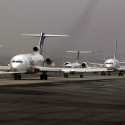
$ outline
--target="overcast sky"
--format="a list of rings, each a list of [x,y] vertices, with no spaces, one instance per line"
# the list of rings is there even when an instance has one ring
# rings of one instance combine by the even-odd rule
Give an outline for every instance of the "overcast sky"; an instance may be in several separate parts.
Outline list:
[[[0,62],[8,63],[12,57],[18,54],[29,53],[33,52],[32,48],[36,45],[38,45],[39,38],[37,38],[22,36],[19,34],[26,33],[39,33],[43,32],[51,34],[66,34],[70,36],[67,38],[46,38],[45,40],[43,53],[44,57],[51,57],[55,62],[62,63],[62,57],[67,62],[69,56],[69,61],[76,61],[76,54],[66,53],[63,51],[70,50],[90,50],[94,51],[96,56],[100,56],[102,52],[108,57],[113,57],[115,40],[118,40],[118,51],[119,58],[125,57],[124,55],[125,51],[125,0],[0,0],[0,43],[3,46],[0,50]],[[84,60],[84,55],[80,55],[80,61]]]

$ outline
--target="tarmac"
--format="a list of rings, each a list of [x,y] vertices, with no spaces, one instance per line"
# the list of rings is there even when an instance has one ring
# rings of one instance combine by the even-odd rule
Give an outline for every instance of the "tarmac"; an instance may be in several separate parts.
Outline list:
[[[11,75],[0,75],[0,125],[41,125],[125,125],[125,76],[118,76],[117,74],[113,74],[110,76],[100,76],[100,74],[85,74],[83,79],[76,75],[69,75],[69,78],[63,78],[63,74],[53,74],[46,80],[40,80],[39,75],[23,75],[22,80],[14,80]]]

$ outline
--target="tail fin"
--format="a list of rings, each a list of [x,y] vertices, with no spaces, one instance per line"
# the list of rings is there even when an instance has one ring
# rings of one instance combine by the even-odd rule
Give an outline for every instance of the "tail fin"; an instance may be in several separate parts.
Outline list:
[[[116,55],[117,49],[117,39],[115,42],[115,50],[114,55],[114,59],[116,59]]]
[[[58,35],[48,34],[42,33],[40,34],[22,34],[20,35],[31,36],[36,37],[40,37],[39,46],[40,50],[40,54],[42,54],[43,49],[44,39],[47,37],[68,37],[68,35]]]
[[[82,53],[92,53],[92,51],[67,51],[65,52],[77,53],[77,61],[76,61],[78,64],[79,60],[79,54]]]

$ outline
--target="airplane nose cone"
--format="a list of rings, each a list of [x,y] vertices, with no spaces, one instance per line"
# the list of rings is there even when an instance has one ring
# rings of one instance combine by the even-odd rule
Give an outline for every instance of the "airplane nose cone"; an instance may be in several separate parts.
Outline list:
[[[18,71],[18,69],[19,65],[17,64],[11,64],[11,67],[12,71]]]

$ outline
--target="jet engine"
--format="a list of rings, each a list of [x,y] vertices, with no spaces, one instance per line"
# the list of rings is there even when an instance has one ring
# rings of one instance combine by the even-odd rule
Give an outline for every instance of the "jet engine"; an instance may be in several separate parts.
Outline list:
[[[39,46],[35,46],[34,48],[33,46],[33,50],[36,52],[40,49]]]
[[[86,62],[82,62],[81,64],[82,68],[86,68],[87,67],[87,63]]]
[[[46,58],[45,62],[49,65],[52,64],[53,61],[49,58]]]
[[[65,66],[71,63],[69,62],[65,62],[64,64]]]

